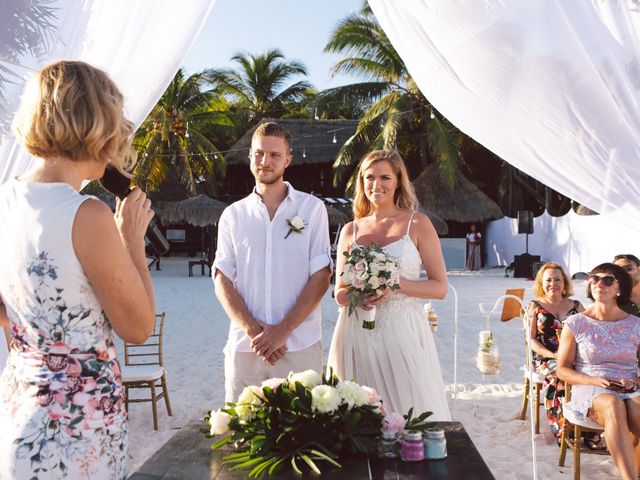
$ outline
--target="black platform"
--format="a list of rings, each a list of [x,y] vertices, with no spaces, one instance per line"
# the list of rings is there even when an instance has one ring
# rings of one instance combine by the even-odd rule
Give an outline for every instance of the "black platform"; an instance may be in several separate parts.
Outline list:
[[[534,263],[539,263],[541,257],[538,255],[531,255],[526,253],[519,255],[514,256],[514,277],[519,278],[531,278],[533,270]]]
[[[397,460],[381,460],[364,456],[343,460],[341,469],[332,468],[325,462],[318,462],[322,473],[321,477],[303,474],[303,478],[340,479],[359,480],[372,479],[376,480],[393,479],[399,480],[424,479],[490,480],[495,479],[462,425],[458,422],[433,422],[439,427],[444,429],[447,441],[448,456],[445,460],[408,463]],[[139,470],[129,477],[130,480],[165,480],[176,479],[203,480],[207,479],[224,480],[247,479],[247,470],[230,471],[228,466],[222,463],[222,457],[230,452],[211,450],[212,440],[205,437],[199,430],[205,425],[197,420],[186,425],[152,456]],[[289,471],[272,476],[276,480],[298,480],[302,478]]]

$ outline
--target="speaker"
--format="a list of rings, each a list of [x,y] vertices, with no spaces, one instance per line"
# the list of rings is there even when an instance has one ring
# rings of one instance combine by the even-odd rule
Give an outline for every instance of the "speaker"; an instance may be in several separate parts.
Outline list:
[[[534,234],[533,221],[533,212],[526,210],[521,210],[517,212],[518,226],[518,234]]]

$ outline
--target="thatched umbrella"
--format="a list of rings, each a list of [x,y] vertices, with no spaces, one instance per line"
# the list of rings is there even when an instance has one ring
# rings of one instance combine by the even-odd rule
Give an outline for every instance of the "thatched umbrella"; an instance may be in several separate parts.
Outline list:
[[[204,227],[217,224],[222,212],[228,206],[223,202],[204,195],[199,195],[193,198],[172,202],[162,202],[161,209],[162,210],[161,217],[162,222],[165,226],[170,224],[187,223],[195,226]]]
[[[204,195],[199,195],[195,197],[173,202],[162,202],[160,213],[160,217],[163,225],[167,225],[185,223],[203,228],[202,229],[201,240],[202,257],[205,258],[205,229],[211,225],[216,225],[219,220],[223,210],[228,206],[225,203]]]
[[[325,204],[328,216],[328,220],[330,225],[343,225],[351,221],[348,215],[342,211],[332,206]]]
[[[427,215],[431,221],[438,235],[442,236],[448,234],[448,226],[445,220],[444,220],[438,215],[433,212],[426,209],[420,206],[419,210],[423,213]]]
[[[435,213],[444,219],[460,222],[476,222],[493,219],[498,219],[504,216],[499,206],[485,194],[474,184],[461,173],[457,173],[453,188],[449,187],[441,177],[435,165],[429,165],[413,182],[419,203],[425,208]]]

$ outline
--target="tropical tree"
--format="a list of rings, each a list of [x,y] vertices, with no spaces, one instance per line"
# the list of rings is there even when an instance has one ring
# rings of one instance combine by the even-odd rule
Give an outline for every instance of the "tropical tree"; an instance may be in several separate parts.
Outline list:
[[[362,153],[379,148],[394,148],[400,150],[408,164],[411,173],[415,175],[431,162],[435,162],[447,182],[452,185],[461,163],[459,140],[460,133],[434,109],[418,88],[399,55],[378,23],[369,6],[365,4],[359,12],[348,16],[339,22],[325,48],[326,52],[346,55],[332,67],[332,74],[343,73],[355,75],[362,78],[362,82],[329,89],[319,95],[318,104],[350,98],[368,106],[361,119],[354,135],[348,139],[342,147],[334,164],[334,185],[339,185],[355,172],[357,160]],[[352,189],[354,179],[352,175],[346,190]]]
[[[286,60],[283,54],[277,49],[272,49],[260,54],[239,53],[230,59],[238,64],[239,69],[211,69],[206,72],[207,79],[218,91],[229,96],[236,102],[236,106],[247,113],[247,122],[254,124],[264,117],[281,118],[286,112],[286,105],[302,99],[309,94],[311,86],[306,80],[300,80],[286,87],[293,77],[307,75],[306,67],[300,62],[296,60]]]
[[[19,83],[21,76],[12,70],[11,65],[19,62],[24,55],[42,55],[48,48],[55,36],[56,30],[56,9],[54,0],[3,0],[2,5],[2,12],[0,19],[0,130],[6,128],[7,117],[10,110],[7,106],[6,91],[8,83]]]
[[[203,73],[196,73],[186,78],[181,68],[136,134],[134,143],[137,148],[139,161],[134,172],[136,183],[146,190],[155,191],[166,180],[171,178],[183,186],[188,197],[197,196],[196,185],[203,182],[211,193],[215,192],[216,186],[224,176],[225,172],[224,158],[212,140],[216,130],[231,129],[231,123],[226,113],[228,106],[223,98],[219,97],[214,90],[204,88],[206,81]]]

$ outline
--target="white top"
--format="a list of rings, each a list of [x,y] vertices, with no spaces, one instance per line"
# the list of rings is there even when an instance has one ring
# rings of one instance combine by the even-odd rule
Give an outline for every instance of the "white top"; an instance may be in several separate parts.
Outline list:
[[[219,270],[232,281],[254,318],[268,324],[277,324],[293,306],[310,277],[316,272],[332,264],[330,253],[328,218],[323,202],[314,196],[296,190],[287,181],[288,192],[271,221],[266,206],[255,192],[225,209],[219,221],[217,249],[212,271]],[[286,342],[287,351],[295,351],[305,349],[321,340],[321,309],[319,304],[308,317],[295,329]],[[250,340],[241,327],[232,321],[230,327],[227,348],[242,352],[251,352]],[[291,232],[285,240],[290,228],[287,222],[295,216],[301,217],[305,224],[301,232]]]
[[[60,342],[64,341],[68,348],[81,352],[100,350],[108,351],[115,358],[113,347],[113,333],[91,286],[75,253],[72,243],[72,230],[77,210],[83,202],[93,197],[81,195],[67,183],[48,183],[26,182],[13,179],[0,186],[0,294],[6,306],[14,335],[19,337],[21,344],[37,351],[46,352],[53,348],[60,348]],[[49,329],[43,325],[59,325]]]
[[[480,232],[476,232],[474,233],[468,233],[466,236],[467,240],[472,243],[479,243],[482,237],[481,233]],[[477,241],[476,238],[476,234],[477,236]]]

